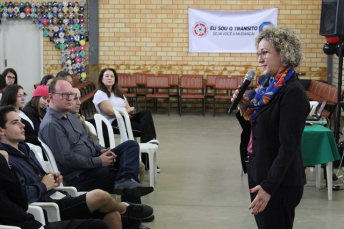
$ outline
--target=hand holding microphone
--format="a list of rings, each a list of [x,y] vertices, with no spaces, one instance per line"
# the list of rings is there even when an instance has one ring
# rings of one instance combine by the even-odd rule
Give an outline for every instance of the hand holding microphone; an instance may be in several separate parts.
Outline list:
[[[243,83],[239,89],[238,93],[233,96],[237,96],[236,97],[230,107],[228,113],[230,113],[235,109],[236,109],[244,94],[249,85],[253,79],[255,75],[255,72],[251,70],[249,70],[245,76],[244,82]]]

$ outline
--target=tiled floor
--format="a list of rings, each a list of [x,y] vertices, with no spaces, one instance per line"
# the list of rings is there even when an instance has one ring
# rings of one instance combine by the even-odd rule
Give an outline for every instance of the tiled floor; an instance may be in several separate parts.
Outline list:
[[[155,221],[143,224],[153,229],[191,229],[195,228],[202,229],[218,229],[222,228],[239,229],[249,229],[256,228],[255,221],[248,208],[250,202],[246,175],[240,176],[241,168],[238,149],[241,129],[234,115],[217,114],[214,119],[210,112],[204,117],[199,113],[184,112],[182,118],[175,112],[171,112],[170,118],[166,113],[153,114],[155,124],[160,143],[158,155],[158,164],[161,170],[153,193],[142,198],[143,202],[154,207]],[[325,180],[322,180],[322,187],[319,191],[315,186],[315,174],[307,168],[307,183],[302,200],[296,211],[294,228],[308,229],[327,228],[343,228],[344,222],[344,190],[333,192],[333,201],[327,201],[327,191],[325,187]],[[146,173],[145,184],[149,184],[148,172]]]

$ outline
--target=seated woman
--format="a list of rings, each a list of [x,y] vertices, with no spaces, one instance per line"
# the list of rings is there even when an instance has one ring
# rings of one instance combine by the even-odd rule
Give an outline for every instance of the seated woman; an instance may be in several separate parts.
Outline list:
[[[22,87],[20,85],[12,84],[14,85],[9,85],[3,90],[2,97],[0,103],[0,107],[8,105],[12,105],[14,106],[16,111],[21,118],[21,122],[25,125],[25,133],[26,141],[35,145],[41,145],[38,139],[33,122],[30,119],[25,113],[21,111],[21,109],[24,105],[25,99],[25,94]]]
[[[114,128],[114,131],[118,133],[118,130],[115,128],[118,126],[113,107],[125,108],[129,115],[130,116],[131,124],[133,131],[138,130],[141,134],[141,143],[150,143],[159,144],[159,142],[156,138],[156,133],[152,117],[151,112],[147,110],[143,110],[137,113],[134,113],[135,107],[131,107],[128,102],[122,91],[118,85],[118,78],[117,74],[115,70],[111,68],[106,68],[101,71],[99,75],[98,82],[98,89],[94,96],[93,101],[96,107],[98,106],[101,114],[105,116],[110,122]]]
[[[44,85],[49,86],[51,83],[55,78],[53,75],[45,75],[42,79],[40,83],[40,85]]]
[[[23,111],[29,118],[33,123],[35,131],[38,137],[39,126],[46,112],[46,108],[48,107],[49,101],[48,96],[49,98],[48,90],[49,90],[47,86],[45,85],[39,85],[35,90],[32,96],[32,98],[25,106],[23,110]]]
[[[17,84],[17,75],[16,71],[12,68],[8,68],[4,70],[2,74],[5,78],[6,82],[6,86],[7,85]]]

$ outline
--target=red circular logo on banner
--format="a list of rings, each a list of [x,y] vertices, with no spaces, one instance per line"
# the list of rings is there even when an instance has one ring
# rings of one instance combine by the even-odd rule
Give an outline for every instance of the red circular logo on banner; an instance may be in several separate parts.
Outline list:
[[[194,34],[199,37],[203,37],[207,34],[208,30],[205,23],[201,22],[197,22],[194,27],[193,30]]]

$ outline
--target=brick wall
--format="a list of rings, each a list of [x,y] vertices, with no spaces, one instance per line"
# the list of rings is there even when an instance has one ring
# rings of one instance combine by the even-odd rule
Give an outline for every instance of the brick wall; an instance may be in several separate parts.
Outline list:
[[[99,69],[106,67],[114,67],[118,72],[133,73],[137,72],[159,74],[169,73],[180,74],[201,74],[205,76],[209,74],[232,75],[245,74],[248,69],[254,69],[259,76],[261,70],[254,54],[222,53],[188,53],[188,7],[192,8],[233,12],[246,11],[278,7],[278,26],[287,26],[299,34],[303,42],[305,58],[297,71],[305,73],[302,79],[317,79],[326,80],[326,55],[321,51],[326,40],[319,33],[321,0],[304,0],[300,1],[292,0],[277,1],[259,0],[254,1],[246,0],[162,0],[99,0],[99,66],[92,66],[93,71],[88,73],[89,80],[95,81]],[[45,40],[44,57],[45,73],[56,73],[61,69],[60,62],[60,57],[55,49],[54,44]]]
[[[112,66],[120,72],[134,73],[134,72],[191,74],[220,74],[225,75],[244,74],[250,69],[260,71],[255,54],[206,53],[188,53],[188,8],[194,8],[212,10],[236,12],[270,8],[275,7],[279,8],[278,17],[278,24],[294,29],[300,36],[304,44],[305,58],[301,66],[297,71],[306,73],[306,78],[326,79],[326,56],[322,50],[325,40],[319,33],[321,1],[243,1],[209,1],[191,0],[185,1],[179,0],[144,0],[138,1],[100,0],[100,16],[100,42],[99,46],[100,54],[100,68],[107,66]]]
[[[205,1],[199,0],[99,0],[99,50],[100,68],[111,66],[120,72],[135,73],[133,72],[192,74],[220,74],[224,75],[243,74],[249,69],[257,70],[258,75],[260,70],[254,54],[208,53],[188,53],[188,8],[194,8],[212,10],[235,12],[271,8],[275,7],[279,8],[278,17],[278,24],[294,29],[300,36],[304,44],[305,58],[297,71],[306,73],[305,78],[326,79],[326,56],[322,50],[325,40],[319,33],[321,0],[305,1],[273,1],[263,0],[251,1],[247,0],[233,1],[209,0]],[[61,68],[59,51],[55,49],[53,43],[44,38],[44,56],[45,74],[58,72]]]

